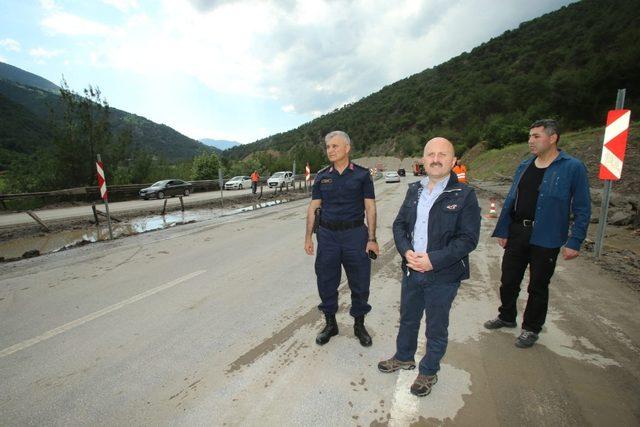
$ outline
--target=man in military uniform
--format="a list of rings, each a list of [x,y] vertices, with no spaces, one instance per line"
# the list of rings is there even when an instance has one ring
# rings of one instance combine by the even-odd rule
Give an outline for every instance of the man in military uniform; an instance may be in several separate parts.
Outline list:
[[[370,258],[379,254],[379,249],[376,239],[376,212],[374,186],[368,170],[349,161],[351,142],[348,135],[341,131],[335,131],[326,135],[325,140],[327,155],[332,165],[318,172],[313,185],[312,198],[308,208],[305,240],[304,247],[307,254],[314,255],[314,244],[312,238],[315,216],[319,214],[317,232],[318,248],[315,264],[317,283],[321,304],[317,307],[325,314],[326,324],[316,339],[316,344],[323,345],[339,333],[335,315],[338,309],[338,287],[341,280],[341,268],[344,267],[351,292],[352,303],[350,313],[355,319],[354,330],[355,335],[363,346],[370,346],[372,341],[364,325],[364,317],[372,309],[368,303],[371,267]]]

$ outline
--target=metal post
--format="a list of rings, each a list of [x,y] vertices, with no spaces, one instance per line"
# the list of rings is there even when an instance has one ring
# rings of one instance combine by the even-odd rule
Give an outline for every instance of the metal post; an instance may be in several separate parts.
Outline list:
[[[107,214],[107,219],[109,234],[110,239],[113,240],[113,234],[111,220],[109,209],[108,201],[108,197],[103,200],[104,201],[106,214]],[[97,159],[100,163],[101,161],[101,155],[97,153]],[[106,175],[105,178],[106,180]]]
[[[95,203],[92,203],[92,209],[96,225],[97,226],[99,226],[99,220],[98,215],[96,209]]]
[[[221,193],[221,209],[224,209],[223,190],[224,183],[223,180],[223,173],[221,167],[218,172],[219,182],[220,189]]]
[[[292,189],[295,190],[295,185],[296,167],[296,161],[294,158],[293,162],[292,171]]]
[[[601,209],[596,238],[594,246],[594,255],[596,258],[600,258],[602,251],[603,244],[607,222],[608,211],[610,199],[610,195],[612,186],[612,180],[605,180],[603,192],[602,196]],[[622,109],[624,105],[626,89],[618,89],[615,109]]]

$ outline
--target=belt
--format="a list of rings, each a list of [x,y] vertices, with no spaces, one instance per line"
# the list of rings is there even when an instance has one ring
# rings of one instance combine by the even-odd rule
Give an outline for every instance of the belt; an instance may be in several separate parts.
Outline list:
[[[320,226],[328,229],[334,231],[340,231],[347,230],[358,227],[364,225],[364,220],[349,221],[345,221],[329,222],[322,220],[320,220]]]
[[[522,219],[524,220],[519,220],[515,222],[519,225],[521,225],[524,227],[533,227],[535,222],[534,220],[526,219]]]

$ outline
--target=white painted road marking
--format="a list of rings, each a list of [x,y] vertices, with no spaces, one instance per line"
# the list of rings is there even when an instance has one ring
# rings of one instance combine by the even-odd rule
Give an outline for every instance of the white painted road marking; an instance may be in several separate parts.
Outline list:
[[[103,316],[121,308],[167,289],[191,279],[207,271],[201,270],[186,275],[167,283],[151,289],[115,304],[65,324],[38,336],[6,348],[0,352],[0,358],[4,357],[25,349],[43,341]]]

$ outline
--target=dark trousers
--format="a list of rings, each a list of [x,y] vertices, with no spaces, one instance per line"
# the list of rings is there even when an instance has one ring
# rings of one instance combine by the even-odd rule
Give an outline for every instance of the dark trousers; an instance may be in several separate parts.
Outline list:
[[[400,317],[400,326],[396,342],[397,348],[395,358],[401,361],[413,361],[417,348],[417,342],[420,325],[423,314],[426,314],[426,353],[419,363],[419,373],[425,375],[435,375],[440,369],[440,362],[445,354],[448,343],[448,335],[449,315],[452,303],[457,293],[460,283],[433,283],[429,284],[422,280],[423,274],[412,272],[408,278],[405,273],[402,281]]]
[[[257,190],[257,184],[259,184],[255,181],[252,181],[252,185],[251,183],[252,189],[252,193],[255,194],[256,194]]]
[[[530,244],[532,227],[526,227],[515,223],[510,226],[508,242],[502,259],[502,272],[500,292],[501,304],[499,317],[503,320],[509,322],[515,322],[517,314],[517,300],[522,280],[527,267],[530,267],[530,278],[527,290],[529,294],[523,318],[522,328],[536,333],[540,332],[545,322],[548,307],[549,289],[549,284],[555,268],[559,248],[546,248]]]
[[[342,266],[344,266],[351,292],[352,305],[349,313],[355,317],[367,314],[372,309],[368,303],[370,282],[371,262],[365,250],[368,238],[368,231],[366,225],[347,230],[333,231],[321,226],[316,232],[318,243],[315,269],[319,294],[322,302],[318,307],[321,311],[327,314],[335,314],[338,309],[338,288],[341,280]]]

